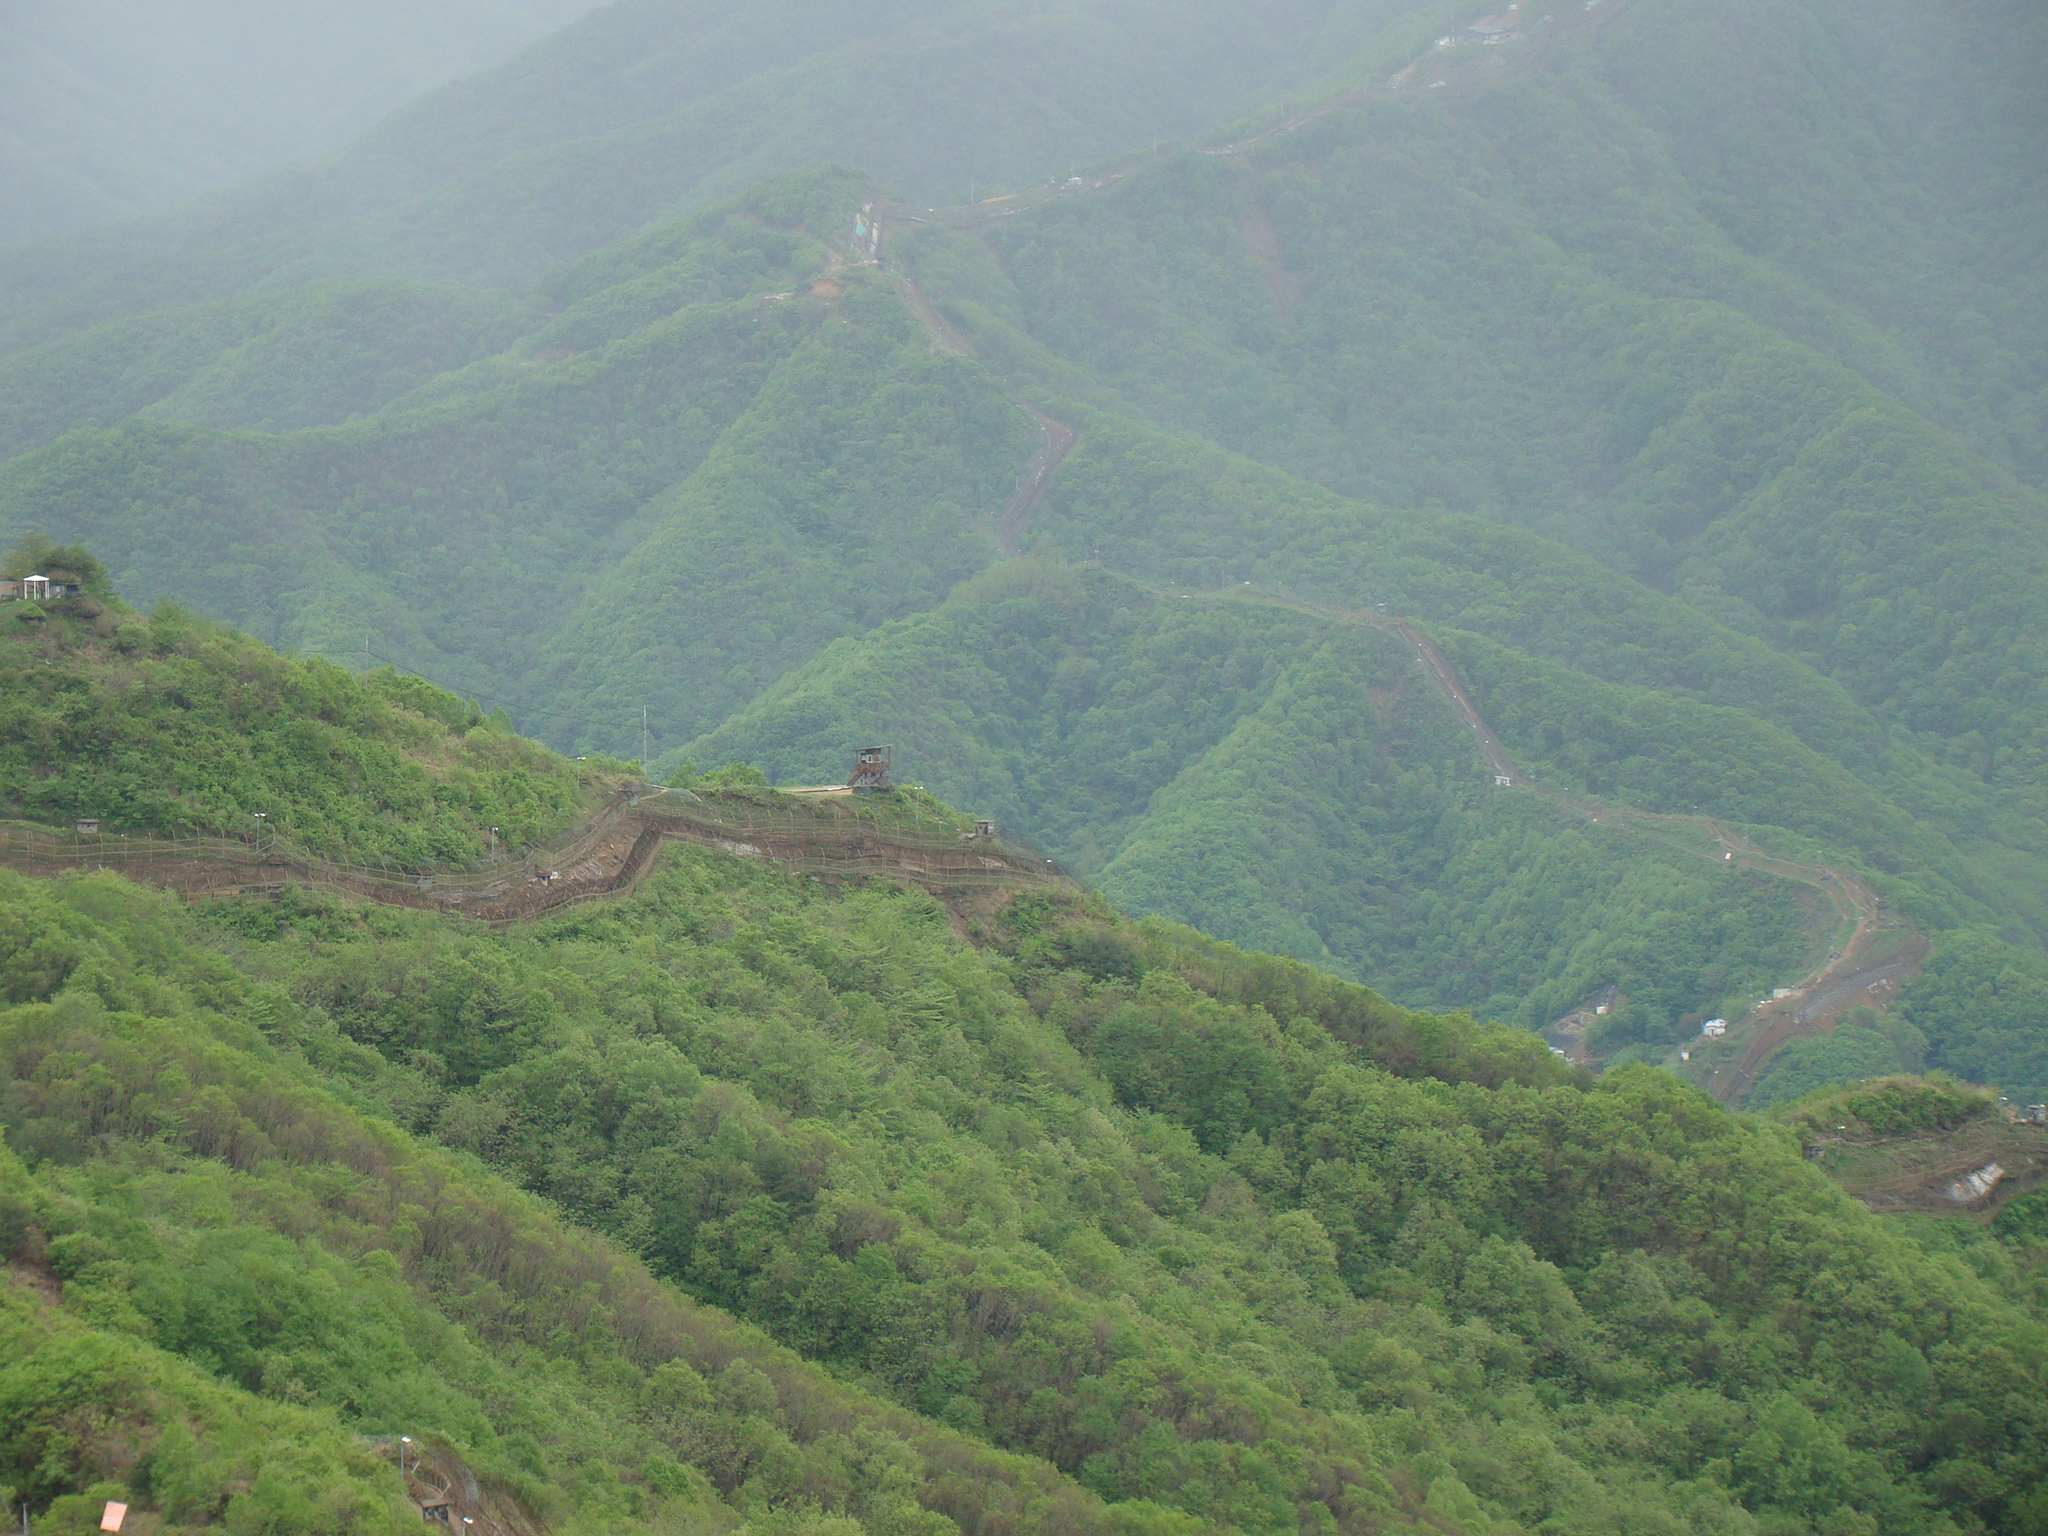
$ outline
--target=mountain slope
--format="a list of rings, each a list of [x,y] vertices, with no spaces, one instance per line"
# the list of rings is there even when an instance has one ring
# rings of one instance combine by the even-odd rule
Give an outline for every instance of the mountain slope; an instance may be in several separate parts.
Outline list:
[[[313,853],[409,863],[477,858],[493,833],[522,843],[559,830],[608,787],[599,771],[586,775],[488,719],[476,705],[387,670],[355,676],[330,663],[282,658],[244,637],[165,604],[146,621],[113,597],[90,554],[34,545],[7,558],[7,575],[33,568],[82,581],[87,591],[52,604],[8,603],[0,620],[0,811],[46,825],[88,818],[115,832],[284,836]]]
[[[890,5],[825,11],[788,0],[634,0],[602,9],[488,73],[422,98],[329,162],[277,175],[157,221],[23,249],[0,261],[0,304],[34,306],[6,327],[19,342],[173,303],[230,297],[253,284],[346,274],[517,286],[552,265],[740,192],[758,180],[826,161],[850,162],[919,200],[957,200],[980,184],[1028,182],[1153,139],[1186,136],[1306,84],[1390,25],[1445,8],[1418,0],[1285,0],[1254,16],[1217,0],[1174,6],[1143,0],[1007,6],[984,0],[898,0]]]
[[[2035,387],[2035,178],[1996,103],[2024,95],[2025,50],[1968,73],[2007,9],[1984,3],[1932,42],[1918,13],[1805,0],[1782,15],[1641,0],[1538,22],[1504,45],[1425,47],[1413,66],[1212,153],[1136,157],[1082,185],[934,215],[891,202],[862,173],[816,170],[576,258],[510,297],[382,281],[298,290],[260,241],[298,239],[283,216],[225,266],[150,264],[172,293],[190,276],[261,289],[44,342],[6,360],[0,408],[23,453],[0,471],[0,525],[88,534],[137,590],[178,592],[304,650],[373,654],[473,690],[562,746],[623,752],[693,740],[818,778],[878,727],[832,693],[886,707],[912,770],[976,795],[1141,902],[1381,979],[1406,1001],[1461,1002],[1529,1019],[1582,1002],[1630,964],[1647,1014],[1611,1013],[1612,1043],[1660,1053],[1695,1018],[1830,950],[1814,893],[1718,886],[1711,934],[1665,919],[1714,882],[1686,856],[1568,823],[1501,829],[1403,803],[1358,692],[1389,683],[1362,640],[1288,629],[1215,628],[1221,699],[1159,674],[1165,627],[1025,614],[1018,630],[941,610],[950,592],[1014,544],[1171,591],[1220,592],[1249,580],[1316,615],[1377,608],[1429,624],[1512,760],[1557,790],[1743,824],[1786,859],[1855,873],[1906,919],[1973,956],[2040,952],[2048,929],[2048,812],[2036,770],[2048,708],[2038,685],[2042,502],[2012,423]],[[707,14],[649,5],[610,12],[489,81],[425,104],[421,196],[462,163],[463,125],[516,124],[534,154],[632,132],[664,103],[773,77],[792,128],[848,58],[841,36],[728,31],[692,55]],[[1370,7],[1286,13],[1266,50],[1219,62],[1244,22],[1196,18],[1174,44],[1243,86],[1285,57],[1330,63],[1340,22],[1377,49],[1418,11]],[[1755,144],[1666,62],[1674,49],[1707,81],[1759,75],[1757,102],[1815,122],[1772,181],[1746,170]],[[870,32],[872,84],[952,58],[993,12],[906,7]],[[511,173],[501,185],[393,215],[459,262],[467,232],[502,253],[499,218],[546,240]],[[1105,60],[1077,39],[1151,14],[1125,8],[1043,17],[1044,64],[1001,88],[1082,89]],[[1546,900],[1496,958],[1422,962],[1502,924],[1485,885],[1515,846]],[[680,160],[577,160],[575,214],[603,223]],[[1085,691],[1030,693],[1057,647],[1128,678],[1139,706],[1086,727]],[[1896,299],[1941,287],[1999,320],[1964,368],[1940,306]],[[944,699],[976,698],[1062,765],[1034,789],[1002,762],[1020,743]],[[1449,807],[1488,774],[1423,752]],[[1079,434],[1079,450],[1043,460],[1036,415]],[[1368,786],[1397,806],[1383,821],[1353,814]],[[63,437],[134,406],[157,419]],[[517,108],[570,81],[559,117]],[[646,46],[645,81],[621,85],[617,66]],[[412,194],[394,170],[362,205]],[[1152,110],[1143,80],[1114,109]]]
[[[292,894],[184,909],[105,874],[52,882],[0,874],[1,1238],[30,1287],[10,1288],[5,1474],[58,1529],[113,1497],[182,1527],[376,1529],[409,1516],[393,1466],[344,1436],[413,1435],[434,1474],[486,1528],[965,1533],[1619,1529],[1647,1517],[1676,1529],[2023,1531],[2040,1505],[2037,1397],[2048,1338],[1995,1283],[1900,1239],[1830,1186],[1780,1131],[1736,1119],[1664,1073],[1622,1070],[1593,1085],[1525,1035],[1401,1009],[1338,979],[1049,890],[953,908],[881,881],[839,889],[710,850],[673,850],[634,897],[511,929]],[[65,1432],[63,1383],[87,1380],[116,1412],[92,1439]]]
[[[22,1403],[9,1477],[44,1443],[46,1401],[23,1392],[67,1351],[139,1360],[183,1390],[199,1365],[230,1421],[262,1426],[265,1398],[306,1405],[365,1435],[404,1432],[476,1472],[488,1516],[660,1528],[679,1518],[800,1522],[816,1504],[865,1530],[1358,1530],[1619,1527],[1628,1508],[1699,1525],[2024,1530],[2041,1464],[2028,1404],[2044,1365],[2041,1331],[1983,1281],[1884,1232],[1769,1130],[1739,1123],[1662,1073],[1618,1073],[1591,1091],[1517,1036],[1404,1012],[1312,971],[1058,901],[1018,904],[986,933],[1007,954],[966,948],[927,899],[881,889],[838,894],[709,852],[689,852],[632,901],[514,935],[313,900],[217,904],[203,924],[106,876],[53,887],[5,877],[9,944],[64,938],[91,957],[71,973],[22,974],[0,1025],[8,1092],[10,1244],[66,1281],[53,1343],[7,1378]],[[33,1500],[126,1497],[204,1525],[231,1490],[231,1441],[179,1478],[138,1485],[111,1443],[36,1466]],[[390,1467],[272,1453],[275,1469],[241,1507],[391,1500]],[[646,1263],[905,1408],[830,1380],[477,1171],[477,1156],[645,1256]],[[458,1162],[378,1121],[391,1113],[472,1154]],[[1782,1443],[1809,1449],[1822,1470],[1793,1484],[1778,1471]],[[1793,1387],[1856,1380],[1815,1410]],[[1674,1431],[1648,1446],[1621,1429],[1647,1421]],[[1738,1344],[1761,1328],[1777,1338],[1763,1359]],[[1822,1273],[1861,1280],[1832,1299]],[[1943,1481],[1916,1471],[1937,1445]],[[1797,1295],[1799,1325],[1771,1327]]]
[[[1666,1042],[1719,999],[1789,981],[1804,969],[1816,916],[1798,887],[1712,866],[1579,826],[1525,793],[1498,793],[1463,724],[1416,673],[1408,648],[1390,634],[1328,624],[1257,602],[1160,600],[1094,572],[998,567],[939,610],[834,648],[686,751],[708,762],[751,759],[786,782],[815,782],[841,773],[846,741],[862,730],[892,739],[903,762],[942,795],[1030,831],[1133,912],[1160,912],[1237,942],[1308,957],[1418,1005],[1462,1008],[1537,1028],[1608,985],[1626,996],[1607,1024],[1610,1041]]]
[[[10,969],[0,1029],[7,1120],[0,1155],[0,1242],[17,1282],[0,1293],[0,1325],[10,1342],[0,1472],[46,1530],[92,1529],[109,1497],[175,1529],[244,1530],[264,1521],[314,1533],[415,1529],[421,1501],[453,1494],[456,1515],[482,1531],[731,1529],[750,1514],[762,1530],[944,1533],[1050,1514],[1085,1532],[1146,1529],[1142,1507],[1127,1525],[1042,1463],[1000,1454],[842,1383],[651,1276],[643,1264],[458,1156],[404,1134],[363,1088],[379,1079],[378,1059],[281,993],[253,984],[172,904],[103,875],[54,885],[0,873],[0,927],[11,955],[68,953],[72,966]],[[410,1434],[410,1481],[400,1479],[397,1435]]]

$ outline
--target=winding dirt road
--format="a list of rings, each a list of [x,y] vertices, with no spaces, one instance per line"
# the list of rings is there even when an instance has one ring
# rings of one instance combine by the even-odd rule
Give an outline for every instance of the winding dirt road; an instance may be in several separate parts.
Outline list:
[[[1012,403],[1032,417],[1040,433],[1040,444],[1022,472],[1011,500],[995,520],[994,536],[1004,554],[1013,558],[1021,554],[1031,518],[1042,502],[1057,470],[1081,440],[1074,427],[1053,418],[1011,392]],[[936,348],[953,356],[972,357],[972,343],[944,315],[909,274],[898,266],[886,267],[886,277]],[[890,226],[887,211],[877,208],[873,215],[882,232],[880,251],[886,253]]]
[[[78,837],[17,824],[0,826],[0,865],[43,877],[87,868],[109,871],[200,899],[273,894],[295,887],[502,924],[528,920],[563,907],[631,892],[652,869],[663,842],[684,842],[832,880],[882,877],[939,893],[992,886],[1059,884],[1067,878],[1057,865],[1033,851],[1002,840],[890,825],[854,807],[776,811],[744,802],[646,789],[622,792],[576,827],[540,847],[470,870],[405,872],[325,861],[268,838],[261,847],[228,838]]]
[[[1657,813],[1600,801],[1538,782],[1517,767],[1470,697],[1455,669],[1426,634],[1396,617],[1305,602],[1258,588],[1206,595],[1270,603],[1333,622],[1368,625],[1396,634],[1413,649],[1421,669],[1468,727],[1498,787],[1533,791],[1587,821],[1645,835],[1688,855],[1805,884],[1824,893],[1838,918],[1837,939],[1819,965],[1783,996],[1761,1002],[1716,1045],[1691,1053],[1702,1058],[1694,1079],[1726,1104],[1739,1103],[1760,1064],[1793,1037],[1827,1032],[1849,1008],[1888,1001],[1900,982],[1916,972],[1928,953],[1927,939],[1885,912],[1877,894],[1853,872],[1772,855],[1710,817]],[[885,259],[891,235],[915,225],[937,225],[972,236],[1061,198],[1103,191],[1152,163],[1156,150],[1096,176],[1073,177],[964,206],[920,209],[882,202],[869,210],[879,230],[875,257],[936,347],[955,355],[972,356],[972,345],[904,270]],[[1035,418],[1043,438],[995,528],[997,542],[1007,556],[1020,555],[1031,519],[1055,473],[1080,440],[1075,431],[1015,395],[1012,400]],[[1564,8],[1526,32],[1511,69],[1461,84],[1453,95],[1469,94],[1542,62],[1565,34],[1600,26],[1628,8],[1632,0],[1593,0],[1582,9]],[[1258,145],[1306,126],[1329,114],[1367,104],[1371,92],[1354,86],[1248,136],[1199,153],[1243,164]],[[1397,89],[1415,80],[1429,59],[1447,55],[1435,49],[1388,82]],[[1279,254],[1247,235],[1254,254],[1268,267],[1277,266]],[[1284,285],[1268,273],[1277,304],[1287,307]]]
[[[1901,983],[1919,970],[1930,950],[1925,936],[1885,909],[1881,896],[1851,870],[1798,860],[1764,850],[1714,817],[1654,812],[1600,800],[1539,782],[1516,766],[1476,706],[1451,663],[1425,633],[1399,617],[1307,601],[1249,585],[1201,597],[1258,602],[1332,622],[1373,627],[1398,636],[1413,652],[1424,674],[1469,729],[1499,788],[1532,791],[1589,822],[1637,833],[1690,856],[1805,884],[1823,893],[1836,913],[1838,937],[1820,963],[1782,996],[1765,1000],[1731,1027],[1723,1042],[1693,1054],[1703,1058],[1692,1079],[1726,1105],[1738,1105],[1753,1081],[1755,1071],[1772,1053],[1796,1037],[1826,1033],[1853,1007],[1887,1005]]]

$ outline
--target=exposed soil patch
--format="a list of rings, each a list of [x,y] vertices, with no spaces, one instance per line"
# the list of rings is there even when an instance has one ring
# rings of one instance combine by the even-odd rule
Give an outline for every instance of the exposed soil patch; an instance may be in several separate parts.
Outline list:
[[[1054,474],[1078,444],[1079,436],[1071,427],[1027,406],[1041,432],[1041,444],[1020,478],[1015,494],[998,519],[995,531],[997,542],[1006,554],[1014,557],[1021,554],[1031,518],[1042,502]]]
[[[1299,280],[1285,265],[1277,234],[1265,209],[1255,201],[1248,199],[1238,216],[1238,229],[1247,249],[1258,263],[1262,277],[1279,313],[1284,317],[1291,313],[1300,300]]]

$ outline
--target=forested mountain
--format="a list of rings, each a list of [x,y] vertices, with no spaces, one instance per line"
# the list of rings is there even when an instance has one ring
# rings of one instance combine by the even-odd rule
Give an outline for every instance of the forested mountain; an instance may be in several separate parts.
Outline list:
[[[595,0],[420,0],[407,4],[304,0],[286,7],[241,0],[181,0],[139,8],[107,0],[23,0],[0,19],[0,241],[22,241],[167,206],[282,162],[338,148],[385,112],[423,91],[491,64],[590,8]]]
[[[292,103],[300,133],[537,21],[582,17],[490,70],[418,97],[337,152],[141,219],[1,250],[0,809],[0,1501],[45,1536],[89,1536],[114,1499],[132,1536],[417,1530],[423,1503],[472,1536],[2029,1536],[2048,1527],[2048,1204],[2039,1137],[1995,1108],[2048,1097],[2048,100],[2044,16],[2021,0],[1593,0],[1553,12],[1446,0],[895,0],[848,8],[785,0],[468,1],[268,18],[349,88]],[[187,70],[177,94],[79,110],[17,232],[228,170],[206,135],[282,109]],[[851,749],[887,741],[900,788],[788,796],[845,779]],[[1940,1219],[1873,1215],[1910,1161]],[[149,29],[64,53],[114,80]]]
[[[741,192],[761,178],[830,161],[851,163],[921,201],[955,201],[991,184],[1032,181],[1254,110],[1363,56],[1416,44],[1455,9],[1443,0],[1276,0],[1255,13],[1219,0],[1082,0],[1078,3],[912,0],[837,9],[788,0],[618,0],[495,69],[421,98],[334,157],[162,217],[0,254],[0,339],[35,340],[108,318],[322,276],[394,276],[523,286],[550,266]]]
[[[1399,1007],[1354,984],[1159,922],[1135,923],[1075,887],[926,891],[673,846],[634,894],[509,927],[286,890],[186,905],[107,873],[0,878],[0,1243],[15,1282],[0,1292],[0,1479],[46,1532],[89,1532],[109,1498],[160,1530],[396,1531],[441,1489],[482,1531],[1194,1535],[1210,1532],[2025,1532],[2042,1518],[2047,1337],[2033,1308],[2041,1235],[2023,1226],[1930,1250],[1847,1199],[1778,1127],[1729,1114],[1665,1072],[1634,1066],[1592,1080],[1524,1033]],[[346,680],[214,634],[241,669],[190,667],[181,683],[194,711],[250,718],[246,750],[288,802],[328,772],[325,724],[262,685],[298,675],[347,700],[390,691],[417,722],[462,718],[464,702],[416,683]],[[15,642],[70,661],[77,712],[133,686],[97,621],[119,612],[107,596],[56,603]],[[571,768],[529,745],[503,772],[542,799]],[[137,769],[170,772],[184,749],[164,734],[129,749]],[[147,625],[157,656],[201,661],[168,613]],[[774,795],[703,783],[706,802],[738,809]],[[83,750],[56,745],[43,761],[83,772]],[[300,751],[264,753],[302,717]]]
[[[1042,841],[1128,904],[1326,964],[1402,999],[1542,1024],[1611,987],[1594,1049],[1668,1059],[1700,1020],[1817,974],[1847,918],[1813,869],[1860,881],[1937,953],[1903,998],[1903,1054],[2044,1095],[2048,1058],[2030,1013],[2048,952],[2041,411],[2048,375],[2037,14],[2022,6],[1621,0],[1460,34],[1471,8],[1304,4],[1270,15],[1197,11],[1171,27],[1138,3],[1015,12],[928,4],[794,27],[758,7],[612,6],[487,75],[422,100],[328,165],[103,241],[15,252],[13,343],[0,365],[0,527],[88,539],[128,591],[174,597],[305,652],[397,662],[462,688],[565,749],[635,753],[643,708],[666,771],[744,757],[792,779],[838,776],[853,738],[891,738],[910,774]],[[1426,629],[1509,760],[1550,792],[1695,822],[1650,825],[1511,793],[1412,655],[1368,621],[1381,611]],[[1809,877],[1706,863],[1727,831]],[[984,177],[1036,191],[934,214]]]
[[[0,617],[0,813],[46,826],[90,818],[114,829],[176,834],[204,831],[284,837],[317,854],[406,862],[473,859],[490,847],[492,831],[519,845],[560,830],[620,778],[604,762],[579,771],[524,740],[475,705],[388,669],[353,674],[325,660],[281,657],[256,641],[166,604],[145,620],[118,599],[89,551],[33,545],[12,555],[10,576],[32,566],[82,590],[53,611],[34,603],[10,603]]]

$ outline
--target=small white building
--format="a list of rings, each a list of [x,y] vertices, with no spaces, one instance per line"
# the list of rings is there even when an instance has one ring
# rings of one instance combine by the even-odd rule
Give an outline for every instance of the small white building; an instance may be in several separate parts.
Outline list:
[[[1701,1034],[1706,1037],[1717,1038],[1726,1034],[1727,1024],[1725,1018],[1713,1018],[1704,1022],[1701,1027]]]

